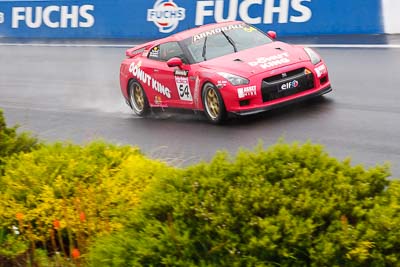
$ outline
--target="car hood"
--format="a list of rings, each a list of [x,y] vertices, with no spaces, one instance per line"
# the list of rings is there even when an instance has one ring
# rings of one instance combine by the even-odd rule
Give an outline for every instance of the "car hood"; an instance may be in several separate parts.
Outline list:
[[[227,72],[245,77],[249,77],[253,75],[278,68],[283,66],[297,63],[303,61],[309,61],[309,58],[302,48],[294,46],[281,42],[274,42],[272,43],[230,54],[203,62],[199,64],[202,68],[211,69],[215,71]]]

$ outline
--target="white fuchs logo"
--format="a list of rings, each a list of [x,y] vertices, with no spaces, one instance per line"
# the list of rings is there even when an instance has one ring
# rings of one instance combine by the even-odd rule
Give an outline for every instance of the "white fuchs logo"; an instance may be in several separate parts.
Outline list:
[[[161,33],[170,33],[176,29],[180,21],[185,19],[185,9],[180,7],[175,3],[171,0],[157,0],[154,5],[152,9],[147,9],[147,21],[151,21],[155,23]]]

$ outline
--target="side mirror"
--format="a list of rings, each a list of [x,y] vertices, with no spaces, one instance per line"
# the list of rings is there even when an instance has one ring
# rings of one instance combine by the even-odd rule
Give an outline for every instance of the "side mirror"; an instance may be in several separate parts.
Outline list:
[[[268,31],[267,34],[271,39],[276,39],[277,37],[277,35],[275,31]]]
[[[174,57],[172,58],[167,61],[167,65],[170,67],[181,67],[183,64],[182,59],[181,59],[177,57]]]

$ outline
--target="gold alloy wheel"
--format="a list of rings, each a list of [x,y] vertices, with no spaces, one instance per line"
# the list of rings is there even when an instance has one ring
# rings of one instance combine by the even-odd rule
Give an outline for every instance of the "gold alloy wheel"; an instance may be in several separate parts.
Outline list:
[[[143,92],[139,85],[138,84],[134,84],[133,87],[133,103],[138,111],[140,112],[141,111],[144,109],[144,97]]]
[[[207,91],[206,98],[206,107],[209,115],[214,119],[215,119],[219,116],[220,112],[220,106],[218,96],[214,89],[210,89]]]

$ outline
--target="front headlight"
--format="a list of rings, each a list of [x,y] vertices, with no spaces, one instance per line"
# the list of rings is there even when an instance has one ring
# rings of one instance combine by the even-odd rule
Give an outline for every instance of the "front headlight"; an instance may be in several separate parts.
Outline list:
[[[304,47],[304,50],[308,55],[312,63],[312,64],[316,65],[317,64],[321,61],[321,58],[319,56],[315,51],[310,48],[306,47],[305,49]]]
[[[235,75],[233,74],[222,72],[218,72],[219,75],[223,77],[227,80],[233,85],[235,86],[240,85],[244,85],[249,83],[249,80],[240,76]]]

